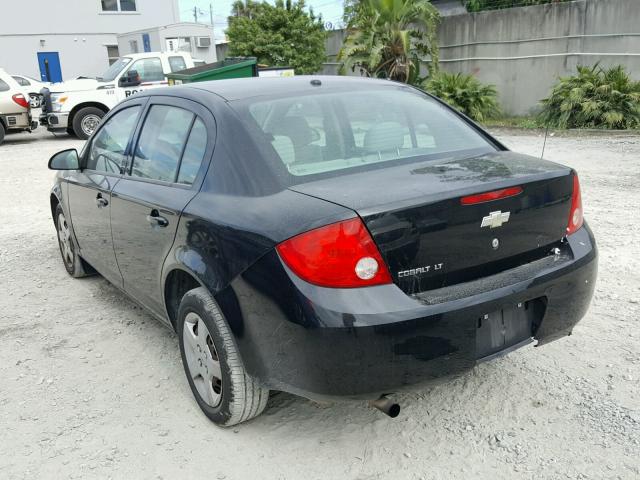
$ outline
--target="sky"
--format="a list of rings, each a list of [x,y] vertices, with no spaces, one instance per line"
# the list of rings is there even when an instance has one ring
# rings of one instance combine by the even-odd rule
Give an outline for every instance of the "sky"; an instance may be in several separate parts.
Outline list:
[[[180,6],[181,21],[194,21],[194,7],[199,8],[198,18],[198,22],[206,23],[210,23],[210,5],[213,11],[214,35],[217,43],[224,41],[224,31],[227,26],[227,18],[230,13],[233,0],[179,0]],[[334,28],[341,22],[343,10],[343,0],[306,0],[307,7],[311,6],[316,14],[322,14],[322,18],[326,28],[330,29]],[[267,0],[271,3],[275,3],[274,0]]]

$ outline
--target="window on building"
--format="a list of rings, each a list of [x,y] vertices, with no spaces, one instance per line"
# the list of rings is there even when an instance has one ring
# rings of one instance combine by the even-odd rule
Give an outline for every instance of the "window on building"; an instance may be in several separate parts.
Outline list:
[[[101,0],[102,6],[102,10],[105,11],[118,11],[118,9],[117,0]]]
[[[129,40],[130,48],[131,53],[139,53],[138,41],[136,40]]]
[[[120,10],[123,11],[136,11],[136,1],[134,0],[120,0]]]
[[[109,12],[119,12],[117,11],[126,12],[133,12],[137,11],[136,4],[136,0],[101,0],[102,11]]]
[[[117,61],[119,57],[119,49],[117,45],[106,45],[108,57],[109,65],[111,65]]]

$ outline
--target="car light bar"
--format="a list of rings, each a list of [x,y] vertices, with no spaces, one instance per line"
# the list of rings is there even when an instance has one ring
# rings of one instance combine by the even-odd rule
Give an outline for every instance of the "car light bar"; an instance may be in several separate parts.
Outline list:
[[[476,204],[483,203],[509,197],[515,196],[519,194],[523,191],[522,187],[518,186],[477,194],[466,196],[461,198],[460,201],[462,205],[471,205]]]

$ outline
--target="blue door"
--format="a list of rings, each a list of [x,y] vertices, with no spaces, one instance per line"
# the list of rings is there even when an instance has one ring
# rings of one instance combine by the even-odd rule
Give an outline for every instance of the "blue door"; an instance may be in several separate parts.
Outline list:
[[[62,82],[62,76],[59,56],[58,52],[39,52],[37,53],[41,79],[42,81],[49,82]]]

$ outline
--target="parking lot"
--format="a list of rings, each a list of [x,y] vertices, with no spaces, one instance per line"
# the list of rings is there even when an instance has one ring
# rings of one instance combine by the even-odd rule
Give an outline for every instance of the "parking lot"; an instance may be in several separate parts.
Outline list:
[[[403,410],[395,421],[359,402],[320,405],[284,393],[272,397],[262,417],[225,431],[212,425],[197,408],[183,373],[176,336],[100,277],[75,280],[68,276],[61,261],[49,207],[49,192],[54,174],[46,168],[49,155],[65,148],[81,147],[83,142],[38,129],[34,134],[9,135],[0,149],[0,390],[0,479],[89,478],[343,479],[448,479],[471,478],[518,479],[640,479],[640,188],[640,136],[590,133],[554,135],[548,139],[545,157],[574,167],[580,174],[585,215],[598,241],[600,256],[599,277],[591,309],[571,336],[537,349],[529,347],[492,362],[480,365],[467,375],[443,384],[396,396]],[[513,150],[540,156],[543,139],[539,132],[499,132],[498,137]]]

